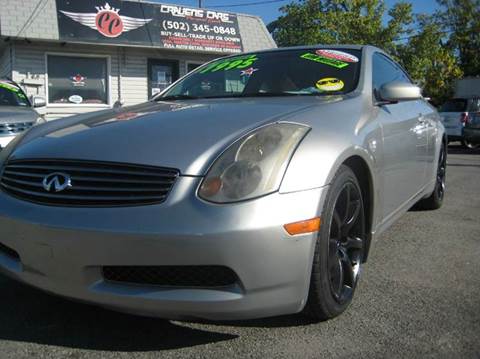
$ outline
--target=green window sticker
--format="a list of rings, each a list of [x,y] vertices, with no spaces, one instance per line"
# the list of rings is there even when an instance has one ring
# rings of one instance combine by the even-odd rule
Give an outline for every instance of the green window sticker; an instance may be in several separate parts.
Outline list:
[[[258,60],[257,55],[247,55],[249,56],[236,57],[220,60],[209,65],[205,68],[200,71],[201,74],[210,73],[212,72],[233,70],[236,69],[243,69],[251,66],[254,62]]]
[[[301,58],[313,61],[327,65],[340,69],[347,67],[349,64],[345,62],[338,60],[321,56],[311,53],[306,53],[300,56]]]
[[[13,92],[18,93],[19,93],[20,90],[16,87],[6,83],[1,83],[0,81],[0,88],[4,88]]]

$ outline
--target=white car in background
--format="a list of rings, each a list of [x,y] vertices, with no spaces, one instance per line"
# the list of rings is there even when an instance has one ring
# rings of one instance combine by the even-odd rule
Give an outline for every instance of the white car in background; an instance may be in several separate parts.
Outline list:
[[[0,79],[0,149],[6,147],[9,142],[19,134],[25,131],[34,125],[40,123],[45,122],[34,109],[34,107],[41,107],[45,106],[45,98],[34,96],[31,103],[25,93],[15,82],[8,80],[4,80]]]

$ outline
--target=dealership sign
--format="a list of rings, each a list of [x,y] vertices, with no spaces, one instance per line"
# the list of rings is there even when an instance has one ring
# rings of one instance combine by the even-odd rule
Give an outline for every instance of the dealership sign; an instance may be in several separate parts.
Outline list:
[[[75,21],[94,30],[96,30],[105,37],[118,37],[123,33],[140,27],[151,21],[152,19],[133,18],[119,15],[119,9],[112,7],[106,2],[105,6],[99,7],[96,6],[97,13],[77,13],[60,10],[60,12]]]
[[[76,1],[72,0],[56,0],[58,12],[58,24],[61,40],[83,42],[144,45],[167,48],[200,51],[236,53],[243,51],[237,16],[234,14],[196,8],[190,8],[181,6],[116,0],[107,2],[103,1],[89,0]]]

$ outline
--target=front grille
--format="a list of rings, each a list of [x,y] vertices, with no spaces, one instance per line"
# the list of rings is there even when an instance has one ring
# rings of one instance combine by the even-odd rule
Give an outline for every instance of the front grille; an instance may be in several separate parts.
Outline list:
[[[0,244],[0,253],[1,253],[11,258],[16,260],[20,260],[20,256],[19,255],[16,251],[9,247],[1,243]]]
[[[2,136],[13,135],[18,134],[27,130],[34,125],[34,122],[18,122],[16,123],[0,123],[0,136]]]
[[[103,277],[109,281],[131,284],[164,286],[171,287],[222,287],[231,285],[239,281],[236,275],[230,268],[222,266],[105,266],[103,269]]]
[[[8,162],[4,168],[0,182],[0,187],[6,192],[18,198],[33,202],[47,205],[70,206],[118,206],[141,205],[160,203],[166,199],[179,174],[178,170],[165,168],[117,163],[73,160],[13,160]],[[58,192],[51,188],[48,192],[42,183],[45,177],[57,173],[61,173],[70,176],[71,186]]]

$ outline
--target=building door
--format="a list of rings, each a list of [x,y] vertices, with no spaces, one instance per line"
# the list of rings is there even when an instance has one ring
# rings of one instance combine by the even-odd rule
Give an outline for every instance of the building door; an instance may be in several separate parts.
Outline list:
[[[179,65],[177,61],[160,60],[154,59],[148,59],[148,97],[150,98],[162,91],[172,83],[178,79],[179,73]]]

